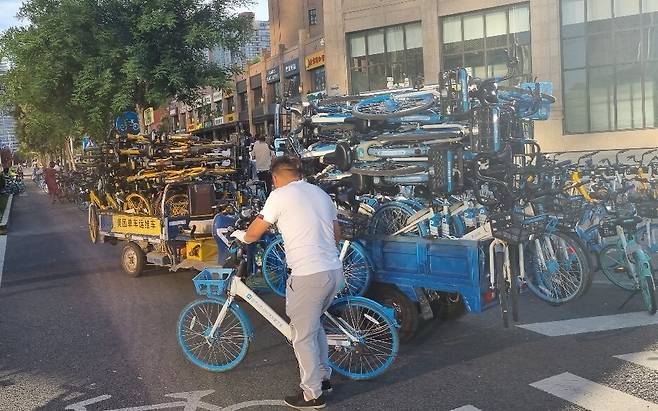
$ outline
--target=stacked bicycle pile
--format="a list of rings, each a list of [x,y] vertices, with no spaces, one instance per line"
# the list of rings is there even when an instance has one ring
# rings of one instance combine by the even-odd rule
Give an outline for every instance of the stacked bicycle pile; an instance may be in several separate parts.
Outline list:
[[[79,171],[63,178],[64,186],[74,199],[87,197],[90,202],[100,209],[108,209],[143,215],[160,215],[163,209],[160,205],[166,187],[169,191],[165,206],[169,216],[179,216],[188,213],[188,201],[187,185],[198,182],[216,183],[220,184],[234,180],[239,169],[237,148],[235,143],[213,141],[186,134],[167,135],[157,138],[128,134],[124,136],[117,133],[113,137],[94,147],[87,149],[77,165]]]
[[[502,86],[503,82],[516,80],[516,59],[511,55],[506,76],[484,79],[472,78],[464,68],[442,72],[438,86],[400,91],[389,91],[368,95],[331,98],[313,102],[302,110],[286,107],[301,117],[300,126],[275,142],[277,152],[298,155],[302,160],[307,176],[326,188],[345,187],[357,194],[359,212],[370,216],[367,231],[368,235],[404,235],[425,237],[487,239],[484,227],[489,227],[488,238],[496,237],[509,244],[524,244],[522,259],[516,255],[515,272],[504,279],[506,285],[492,278],[493,289],[517,288],[523,283],[540,298],[552,304],[562,304],[583,295],[591,283],[593,268],[588,249],[575,226],[586,203],[593,202],[619,210],[628,208],[656,212],[655,203],[630,199],[624,192],[639,193],[637,186],[652,186],[653,175],[634,179],[635,190],[615,185],[609,197],[596,200],[596,195],[575,197],[570,192],[600,191],[594,180],[583,184],[574,173],[578,167],[570,162],[559,162],[541,152],[539,145],[533,139],[534,121],[548,120],[553,99],[551,83],[541,82],[520,83],[515,86]],[[599,172],[609,184],[612,175],[637,173],[638,165],[621,169],[609,162],[606,172]],[[614,271],[630,277],[628,269],[617,267]],[[644,295],[654,295],[653,286],[649,284]],[[268,275],[285,277],[285,270]],[[641,289],[641,282],[634,281],[633,289]]]

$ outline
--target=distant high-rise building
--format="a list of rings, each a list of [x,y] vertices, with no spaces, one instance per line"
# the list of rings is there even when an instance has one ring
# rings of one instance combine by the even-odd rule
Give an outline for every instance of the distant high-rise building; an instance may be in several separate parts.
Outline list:
[[[16,121],[12,114],[12,107],[0,107],[0,148],[4,148],[6,147],[10,148],[13,152],[18,150],[18,142],[16,136]],[[6,60],[0,60],[0,74],[4,74],[9,70],[10,66],[9,62]],[[0,92],[2,92],[2,84],[0,84]]]
[[[242,65],[259,57],[264,50],[269,50],[270,44],[270,30],[268,21],[263,21],[253,20],[253,33],[252,38],[241,47],[239,53],[234,53],[221,47],[217,47],[209,52],[209,59],[223,66]],[[253,18],[255,13],[248,12],[239,14]]]

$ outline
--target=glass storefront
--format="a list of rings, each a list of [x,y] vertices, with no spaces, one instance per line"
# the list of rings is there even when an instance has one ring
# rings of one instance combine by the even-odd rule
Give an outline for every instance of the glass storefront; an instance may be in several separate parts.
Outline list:
[[[658,127],[658,0],[561,0],[561,38],[565,133],[597,132]]]
[[[519,46],[517,50],[521,74],[531,74],[530,29],[529,5],[525,3],[510,6],[444,17],[442,21],[443,46],[442,51],[443,69],[449,69],[459,67],[467,68],[472,76],[483,78],[505,75],[507,71],[507,56],[505,51],[515,44]]]
[[[311,77],[311,85],[310,92],[316,92],[325,91],[326,87],[325,68],[323,67],[313,69],[310,73]]]
[[[347,34],[347,42],[350,86],[352,94],[371,90],[384,89],[390,86],[395,87],[411,86],[423,73],[423,57],[421,24],[417,22]]]

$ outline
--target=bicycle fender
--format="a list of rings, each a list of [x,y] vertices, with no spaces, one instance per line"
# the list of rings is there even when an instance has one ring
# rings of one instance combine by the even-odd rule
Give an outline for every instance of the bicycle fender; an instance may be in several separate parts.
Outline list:
[[[252,341],[254,333],[254,328],[252,323],[245,311],[240,306],[237,302],[233,301],[231,305],[236,311],[237,315],[241,316],[242,320],[244,320],[245,326],[245,331],[249,340]],[[209,299],[215,300],[222,304],[226,303],[226,297],[222,296],[213,296]]]
[[[351,301],[358,301],[369,304],[373,305],[377,309],[382,311],[388,318],[393,324],[396,328],[400,328],[400,324],[396,321],[395,316],[395,309],[393,308],[386,307],[374,300],[365,297],[357,296],[358,297],[350,296],[346,296],[337,299],[331,304],[330,309],[332,305],[333,306],[344,303],[348,303]]]

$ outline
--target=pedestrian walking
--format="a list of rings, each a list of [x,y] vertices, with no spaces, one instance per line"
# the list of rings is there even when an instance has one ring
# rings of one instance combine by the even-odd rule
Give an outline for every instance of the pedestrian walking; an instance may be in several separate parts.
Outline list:
[[[266,184],[268,195],[272,190],[272,176],[270,169],[272,163],[273,153],[269,146],[265,141],[265,137],[257,133],[255,137],[256,140],[253,146],[251,154],[251,158],[255,161],[255,165],[258,179]]]
[[[57,201],[59,194],[59,187],[57,181],[57,176],[58,172],[56,168],[57,166],[55,162],[51,161],[48,168],[43,171],[44,177],[48,190],[49,195],[52,199],[53,205]]]
[[[345,282],[342,267],[336,251],[336,242],[340,236],[340,229],[337,222],[337,210],[331,198],[320,188],[302,180],[300,161],[296,157],[285,156],[275,158],[272,162],[272,174],[275,190],[271,192],[259,216],[254,220],[246,231],[236,231],[231,235],[246,243],[257,241],[275,223],[283,238],[287,264],[292,269],[286,287],[286,312],[291,321],[293,347],[299,365],[302,391],[295,395],[285,397],[285,403],[294,408],[322,408],[326,405],[325,394],[333,390],[330,381],[331,369],[328,363],[328,346],[326,334],[321,324],[321,317]]]

